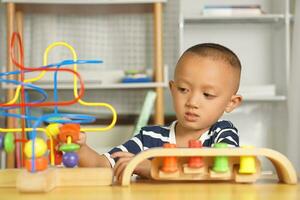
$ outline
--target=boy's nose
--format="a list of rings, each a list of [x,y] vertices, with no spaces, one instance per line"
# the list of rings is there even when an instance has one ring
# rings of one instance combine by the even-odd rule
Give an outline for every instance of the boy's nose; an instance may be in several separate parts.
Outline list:
[[[196,94],[191,94],[186,103],[186,106],[192,108],[198,108],[199,106],[199,99]]]

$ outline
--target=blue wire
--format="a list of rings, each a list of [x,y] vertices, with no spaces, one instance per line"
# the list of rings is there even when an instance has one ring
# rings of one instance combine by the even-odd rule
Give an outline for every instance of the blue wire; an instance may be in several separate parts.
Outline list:
[[[43,69],[59,66],[63,66],[77,64],[99,64],[104,62],[101,60],[76,60],[78,61],[70,60],[65,60],[63,61],[55,64],[51,64],[44,66],[40,67],[42,72],[42,68]],[[2,72],[1,71],[0,76],[17,75],[21,73],[20,69],[15,71],[7,72]],[[25,73],[32,72],[31,70],[23,70]]]
[[[23,85],[25,87],[31,88],[35,91],[36,91],[42,95],[43,99],[32,102],[29,103],[39,103],[45,101],[48,97],[47,93],[46,92],[46,91],[39,87],[35,85],[29,83],[25,83],[15,80],[1,79],[0,77],[0,82],[11,83],[17,85]],[[19,106],[15,106],[13,107],[17,107]],[[3,108],[1,109],[5,109],[7,108]]]

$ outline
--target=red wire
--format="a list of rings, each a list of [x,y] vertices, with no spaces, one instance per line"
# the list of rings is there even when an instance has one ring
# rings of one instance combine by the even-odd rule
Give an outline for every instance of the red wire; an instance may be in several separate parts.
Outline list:
[[[5,103],[0,104],[0,106],[5,107],[22,106],[20,107],[29,106],[36,107],[41,106],[39,107],[52,106],[64,106],[71,105],[77,103],[80,98],[83,97],[84,93],[84,83],[79,73],[71,69],[65,68],[61,68],[55,69],[39,67],[41,68],[35,68],[25,67],[23,64],[16,61],[15,56],[13,49],[13,48],[15,44],[15,39],[17,38],[19,50],[20,58],[21,61],[23,61],[24,54],[23,53],[23,47],[19,33],[14,32],[12,36],[12,38],[10,46],[10,53],[12,61],[17,67],[21,69],[21,71],[25,70],[34,71],[61,71],[70,72],[77,76],[78,79],[80,83],[80,89],[77,97],[71,101],[53,102],[32,103],[26,103],[22,102],[18,104],[9,104],[9,105]]]

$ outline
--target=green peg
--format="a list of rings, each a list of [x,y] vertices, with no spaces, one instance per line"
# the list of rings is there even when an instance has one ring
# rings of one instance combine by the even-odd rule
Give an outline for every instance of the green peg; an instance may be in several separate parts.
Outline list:
[[[228,157],[224,156],[216,156],[214,160],[214,162],[213,171],[221,173],[227,172],[229,169],[229,164]],[[225,143],[216,143],[215,145],[214,143],[214,148],[227,148],[227,144]]]

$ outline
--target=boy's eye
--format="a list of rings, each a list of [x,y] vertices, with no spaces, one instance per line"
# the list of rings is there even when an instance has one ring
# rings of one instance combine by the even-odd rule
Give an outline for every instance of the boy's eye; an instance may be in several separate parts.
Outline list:
[[[177,87],[177,88],[180,92],[184,93],[188,92],[188,89],[183,87]]]
[[[206,93],[203,93],[204,96],[208,98],[212,98],[217,97],[215,95],[208,93],[204,92]]]

